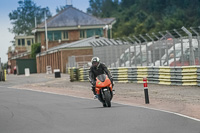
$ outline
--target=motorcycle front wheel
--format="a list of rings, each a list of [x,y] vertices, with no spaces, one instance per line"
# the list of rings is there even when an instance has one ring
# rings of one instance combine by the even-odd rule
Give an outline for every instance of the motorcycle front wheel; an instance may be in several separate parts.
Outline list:
[[[111,95],[109,91],[105,91],[104,93],[105,97],[105,103],[107,107],[111,107]]]

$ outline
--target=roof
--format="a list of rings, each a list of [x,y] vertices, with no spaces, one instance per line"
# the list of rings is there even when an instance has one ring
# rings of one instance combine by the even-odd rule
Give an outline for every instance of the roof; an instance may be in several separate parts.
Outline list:
[[[89,38],[88,38],[77,41],[70,43],[65,43],[61,45],[54,47],[51,48],[46,51],[45,51],[39,54],[41,55],[45,55],[47,53],[55,52],[62,49],[71,48],[79,48],[88,47],[92,47],[91,42],[95,42],[94,41],[106,39],[107,38],[101,37],[97,38],[94,36]],[[39,55],[38,53],[37,57]]]
[[[113,23],[115,20],[115,18],[106,18],[104,19],[95,17],[87,14],[82,11],[79,10],[71,6],[67,7],[62,11],[60,12],[56,15],[47,20],[47,27],[50,28],[66,27],[89,26],[105,25]],[[42,24],[38,25],[37,29],[38,28],[44,28],[45,24],[44,21]]]

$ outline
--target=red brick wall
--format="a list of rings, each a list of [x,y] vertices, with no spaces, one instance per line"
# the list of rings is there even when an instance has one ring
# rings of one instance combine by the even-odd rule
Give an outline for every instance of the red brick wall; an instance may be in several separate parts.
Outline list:
[[[41,43],[41,47],[44,46],[46,48],[45,33],[46,32],[41,32],[40,35]],[[42,53],[44,51],[46,50],[41,48]]]
[[[80,39],[80,31],[76,30],[71,30],[73,31],[68,31],[69,40],[72,41],[76,41]]]

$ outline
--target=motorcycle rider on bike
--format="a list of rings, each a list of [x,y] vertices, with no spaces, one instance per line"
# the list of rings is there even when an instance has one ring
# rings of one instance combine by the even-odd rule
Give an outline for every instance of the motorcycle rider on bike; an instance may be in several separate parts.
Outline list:
[[[93,57],[91,61],[92,65],[90,68],[89,73],[89,79],[92,85],[92,90],[94,95],[94,99],[98,98],[97,97],[95,90],[96,82],[96,78],[97,76],[102,74],[106,74],[110,80],[112,84],[112,86],[114,85],[113,82],[113,78],[110,72],[105,65],[106,64],[100,63],[100,59],[97,57]]]

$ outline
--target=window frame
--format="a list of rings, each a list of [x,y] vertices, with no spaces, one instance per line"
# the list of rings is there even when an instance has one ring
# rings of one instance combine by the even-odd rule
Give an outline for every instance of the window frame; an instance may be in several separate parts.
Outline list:
[[[78,38],[82,39],[87,38],[87,34],[86,30],[80,30],[80,37]],[[83,33],[83,37],[82,35]]]
[[[69,40],[69,32],[67,31],[62,31],[62,38],[60,39],[65,40]],[[65,33],[67,33],[66,36],[67,34],[67,38],[65,38]]]

